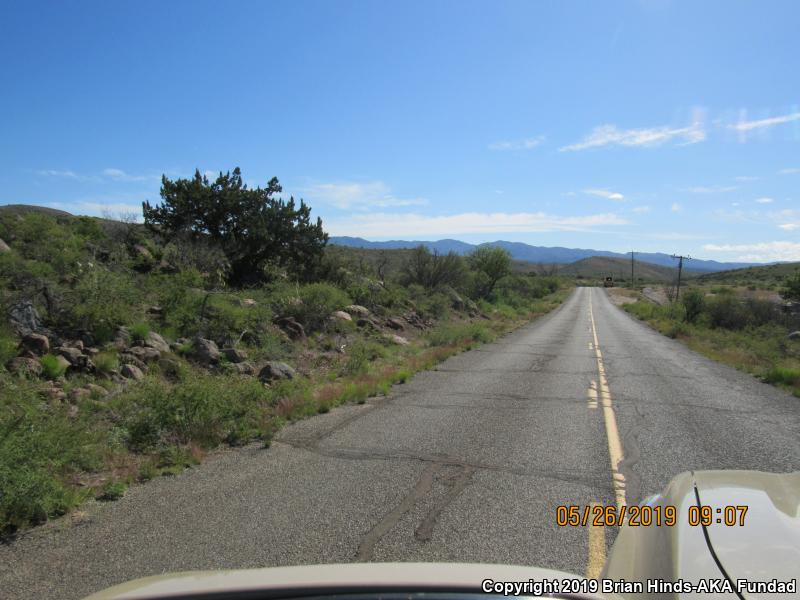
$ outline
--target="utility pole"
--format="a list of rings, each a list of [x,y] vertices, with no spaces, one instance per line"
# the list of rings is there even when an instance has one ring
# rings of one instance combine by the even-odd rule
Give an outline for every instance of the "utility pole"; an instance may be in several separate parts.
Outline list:
[[[679,259],[678,274],[677,286],[676,295],[676,301],[679,300],[680,289],[681,281],[682,265],[684,259],[690,260],[691,258],[690,256],[672,255],[673,258]]]
[[[635,281],[634,276],[634,251],[631,251],[631,286],[630,286],[633,290]]]

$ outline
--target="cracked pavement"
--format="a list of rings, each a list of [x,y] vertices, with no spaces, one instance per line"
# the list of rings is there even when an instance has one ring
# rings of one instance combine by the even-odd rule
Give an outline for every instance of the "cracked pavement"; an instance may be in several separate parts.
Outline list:
[[[800,469],[800,414],[798,400],[747,375],[705,359],[633,319],[612,305],[601,289],[578,288],[558,310],[496,342],[452,358],[367,404],[346,406],[285,428],[268,451],[256,446],[219,452],[198,468],[132,488],[120,502],[89,504],[78,516],[53,521],[0,548],[0,594],[4,598],[77,598],[129,579],[175,571],[360,561],[455,561],[535,565],[583,574],[588,560],[587,532],[582,528],[557,528],[554,515],[558,504],[615,503],[602,411],[587,403],[587,391],[598,376],[589,317],[590,297],[625,457],[619,468],[626,475],[628,504],[636,503],[657,492],[677,473],[693,469],[753,469],[782,472]]]

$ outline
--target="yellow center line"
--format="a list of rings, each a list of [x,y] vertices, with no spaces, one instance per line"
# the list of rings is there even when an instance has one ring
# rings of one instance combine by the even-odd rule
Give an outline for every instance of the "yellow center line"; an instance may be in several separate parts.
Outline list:
[[[597,330],[593,314],[592,299],[592,290],[590,290],[589,312],[594,343],[594,347],[598,370],[598,392],[603,411],[608,445],[613,487],[617,506],[619,510],[626,504],[625,477],[619,470],[619,466],[624,457],[623,450],[612,402],[612,398],[606,377],[603,361],[597,334]]]
[[[605,529],[603,525],[594,525],[591,518],[588,527],[588,535],[589,557],[586,569],[586,577],[589,579],[597,579],[600,575],[605,562],[606,554]],[[593,502],[590,505],[592,508],[601,504]],[[590,513],[594,516],[594,510]]]

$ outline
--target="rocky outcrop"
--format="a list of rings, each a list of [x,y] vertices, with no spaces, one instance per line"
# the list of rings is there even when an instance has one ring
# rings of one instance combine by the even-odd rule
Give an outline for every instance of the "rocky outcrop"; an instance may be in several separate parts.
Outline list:
[[[147,335],[143,343],[144,346],[157,350],[162,353],[166,353],[170,351],[169,344],[158,333],[150,331]]]
[[[34,354],[40,356],[49,353],[50,349],[50,344],[47,336],[36,333],[30,333],[22,337],[20,345],[20,349],[29,351]]]
[[[399,330],[404,330],[405,326],[401,320],[395,317],[392,317],[387,319],[385,323],[387,327],[396,330],[401,331]]]
[[[196,338],[194,341],[194,357],[200,362],[205,365],[216,364],[220,361],[220,352],[216,343],[212,340],[201,338]]]
[[[279,317],[274,320],[274,322],[277,326],[288,335],[291,340],[306,340],[306,334],[303,326],[294,319],[294,317]]]
[[[359,305],[353,304],[345,307],[345,311],[354,316],[361,317],[367,317],[370,315],[370,311],[366,307]]]
[[[12,359],[5,365],[9,372],[19,376],[32,378],[37,377],[42,374],[42,366],[38,359],[27,357],[17,357]]]
[[[242,350],[234,348],[223,348],[222,353],[229,362],[234,363],[242,363],[246,361],[248,357],[246,352]]]
[[[409,340],[401,336],[394,334],[385,334],[385,338],[395,344],[406,346],[410,344]]]
[[[296,371],[286,363],[277,361],[271,361],[266,363],[259,373],[258,377],[262,382],[269,383],[273,381],[292,379],[296,376]]]
[[[141,369],[136,366],[132,364],[123,364],[120,370],[120,373],[123,377],[137,381],[144,379],[144,374]]]
[[[351,315],[344,311],[334,311],[331,316],[334,320],[350,322],[352,319]]]

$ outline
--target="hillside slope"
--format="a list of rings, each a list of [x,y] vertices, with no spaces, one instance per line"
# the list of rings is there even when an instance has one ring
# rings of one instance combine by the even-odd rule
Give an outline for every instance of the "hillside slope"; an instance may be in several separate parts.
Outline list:
[[[589,257],[559,268],[558,273],[562,275],[574,275],[579,278],[590,279],[600,279],[607,276],[611,276],[617,281],[626,281],[630,280],[631,265],[630,260],[608,257]],[[634,269],[634,274],[637,281],[656,282],[672,282],[677,276],[677,269],[635,260]]]

